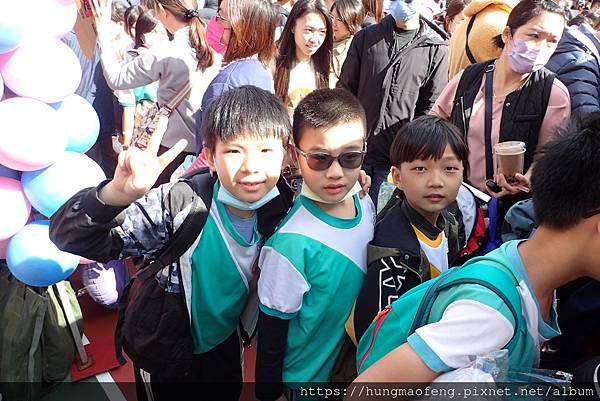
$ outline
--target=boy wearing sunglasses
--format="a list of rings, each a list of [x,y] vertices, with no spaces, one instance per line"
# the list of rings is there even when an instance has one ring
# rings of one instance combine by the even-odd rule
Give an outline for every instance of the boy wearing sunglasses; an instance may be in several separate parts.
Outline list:
[[[260,304],[258,353],[256,366],[257,398],[261,400],[276,400],[304,383],[329,382],[334,363],[341,348],[344,332],[344,325],[362,285],[366,271],[367,245],[373,236],[375,209],[370,197],[359,198],[360,187],[357,182],[365,151],[365,116],[361,105],[350,93],[340,89],[321,89],[313,92],[301,101],[294,112],[292,156],[296,158],[303,177],[302,189],[292,208],[276,232],[262,248],[259,264],[261,271],[258,287]]]

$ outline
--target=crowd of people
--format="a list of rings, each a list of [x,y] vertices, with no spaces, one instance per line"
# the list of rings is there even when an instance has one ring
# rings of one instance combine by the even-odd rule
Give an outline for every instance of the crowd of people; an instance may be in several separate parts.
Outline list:
[[[81,57],[84,76],[79,92],[95,106],[101,121],[101,135],[90,153],[111,177],[97,187],[79,191],[51,217],[50,237],[60,249],[100,262],[131,258],[146,276],[124,312],[122,344],[134,363],[139,400],[188,399],[179,383],[223,383],[220,399],[239,400],[243,381],[244,346],[256,338],[256,396],[260,401],[304,399],[298,388],[307,383],[336,383],[345,387],[365,382],[430,383],[442,374],[469,366],[474,358],[507,348],[509,368],[515,371],[539,367],[577,372],[582,363],[600,352],[597,342],[600,302],[600,214],[600,1],[504,0],[279,0],[223,0],[199,10],[196,0],[143,0],[141,5],[93,0],[98,42],[92,60]],[[521,144],[522,168],[510,174],[499,164],[498,144]],[[135,136],[153,122],[148,142],[140,148]],[[73,49],[78,46],[74,38],[64,38]],[[128,290],[119,302],[126,307]]]

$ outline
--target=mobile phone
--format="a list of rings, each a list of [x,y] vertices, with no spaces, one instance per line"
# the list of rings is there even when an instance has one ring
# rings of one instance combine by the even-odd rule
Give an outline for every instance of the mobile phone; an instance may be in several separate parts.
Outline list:
[[[486,182],[486,187],[491,191],[495,193],[501,192],[502,190],[502,189],[494,180],[490,179],[489,178]]]

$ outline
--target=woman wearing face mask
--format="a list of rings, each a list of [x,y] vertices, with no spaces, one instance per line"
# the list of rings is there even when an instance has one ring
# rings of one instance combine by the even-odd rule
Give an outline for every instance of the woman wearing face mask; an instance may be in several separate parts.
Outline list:
[[[333,44],[333,31],[331,17],[323,0],[299,0],[293,7],[288,18],[279,42],[279,54],[276,61],[275,84],[275,93],[288,107],[292,111],[303,98],[315,89],[328,88]]]
[[[333,27],[334,44],[332,62],[332,70],[330,76],[330,86],[334,88],[340,76],[342,66],[346,58],[350,44],[356,32],[360,31],[365,15],[365,11],[361,0],[337,0],[331,8]]]
[[[163,153],[182,140],[188,141],[185,149],[163,172],[157,181],[157,185],[168,181],[174,170],[180,165],[187,154],[192,154],[195,149],[194,114],[200,107],[206,86],[217,75],[220,64],[220,58],[208,45],[205,33],[205,26],[198,14],[196,0],[145,0],[143,6],[152,11],[168,32],[173,33],[173,39],[152,47],[128,63],[120,65],[117,60],[108,33],[110,18],[108,11],[110,4],[107,0],[92,0],[95,11],[95,20],[98,33],[98,40],[104,73],[107,83],[114,89],[131,89],[159,81],[157,97],[159,107],[165,105],[171,101],[176,94],[185,92],[186,83],[190,83],[191,89],[169,116],[167,128],[160,147],[159,154]]]
[[[230,89],[245,85],[252,85],[274,93],[273,77],[270,70],[272,66],[276,50],[275,43],[275,31],[278,20],[278,16],[274,7],[269,0],[222,0],[216,16],[211,18],[207,26],[207,36],[210,46],[216,51],[224,55],[220,72],[209,85],[202,100],[201,112],[196,113],[196,152],[200,152],[202,148],[202,139],[200,135],[200,129],[203,115],[217,96]]]
[[[563,33],[565,19],[562,8],[548,0],[524,0],[513,9],[508,19],[507,25],[502,34],[495,38],[495,44],[503,50],[498,59],[470,66],[450,81],[436,102],[431,113],[450,120],[465,133],[470,152],[469,163],[471,167],[468,179],[475,186],[498,198],[509,195],[505,202],[509,204],[529,189],[529,178],[536,148],[550,139],[554,134],[556,128],[566,124],[570,116],[570,98],[566,87],[550,72],[543,67],[554,52]],[[497,173],[492,150],[495,144],[507,141],[520,141],[525,143],[524,174],[517,174],[514,182],[508,183],[505,176]]]

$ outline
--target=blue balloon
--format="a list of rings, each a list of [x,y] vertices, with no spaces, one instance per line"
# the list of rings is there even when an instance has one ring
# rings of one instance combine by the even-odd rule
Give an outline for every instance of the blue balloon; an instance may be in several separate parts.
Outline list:
[[[52,216],[66,201],[83,188],[96,186],[106,178],[104,172],[97,163],[84,154],[73,152],[64,152],[57,162],[46,168],[34,171],[23,172],[21,179],[24,191],[32,206],[46,217]]]
[[[59,103],[50,105],[57,110],[59,117],[63,124],[68,138],[68,144],[66,150],[69,151],[83,153],[89,150],[95,143],[98,137],[100,129],[99,119],[95,110],[89,102],[80,96],[74,94],[69,96]]]
[[[23,40],[28,28],[28,24],[30,19],[28,14],[32,11],[26,9],[28,5],[27,2],[7,0],[0,0],[0,54],[7,53],[17,48]]]
[[[19,280],[27,285],[44,287],[52,285],[65,279],[73,273],[79,263],[80,257],[72,254],[60,251],[49,239],[49,221],[40,221],[26,225],[9,241],[6,253],[7,264],[12,274]]]
[[[0,177],[4,177],[11,178],[16,180],[20,180],[19,173],[18,171],[14,170],[11,169],[0,164]]]

